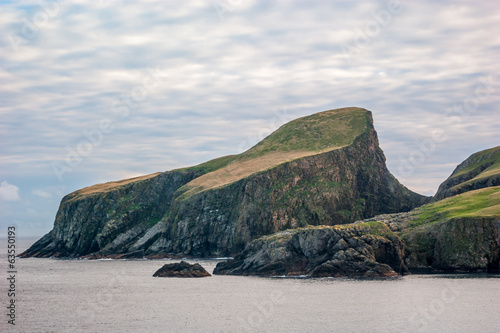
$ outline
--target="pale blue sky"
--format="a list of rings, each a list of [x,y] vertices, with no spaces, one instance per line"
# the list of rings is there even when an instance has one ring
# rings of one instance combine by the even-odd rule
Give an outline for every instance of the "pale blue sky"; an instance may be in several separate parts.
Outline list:
[[[496,1],[365,1],[268,1],[222,0],[190,2],[182,1],[67,1],[41,2],[49,5],[42,9],[38,1],[0,1],[0,229],[0,235],[5,234],[7,225],[16,224],[22,236],[39,236],[50,230],[61,198],[67,193],[93,184],[197,164],[219,156],[242,152],[288,120],[331,108],[357,106],[373,111],[376,128],[390,169],[403,184],[422,194],[432,195],[457,164],[474,152],[500,145],[499,101],[500,9]]]

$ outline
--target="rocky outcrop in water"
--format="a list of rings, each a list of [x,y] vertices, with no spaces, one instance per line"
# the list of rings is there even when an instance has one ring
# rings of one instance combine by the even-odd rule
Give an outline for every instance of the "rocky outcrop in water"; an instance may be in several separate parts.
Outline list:
[[[395,235],[383,224],[379,222],[374,222],[357,225],[341,226],[320,226],[295,229],[284,231],[257,239],[248,245],[243,252],[230,261],[218,263],[213,273],[221,275],[293,276],[322,277],[395,277],[408,271],[403,261],[404,247],[400,239]]]
[[[283,230],[311,225],[333,225],[347,223],[379,214],[411,210],[429,200],[409,190],[398,182],[387,169],[383,152],[379,147],[370,112],[360,108],[347,108],[323,112],[288,123],[247,152],[210,161],[199,166],[162,173],[125,181],[98,185],[75,192],[63,198],[52,230],[21,256],[56,257],[106,256],[143,254],[147,257],[165,257],[179,255],[202,257],[232,256],[242,251],[249,242],[262,236]]]
[[[197,263],[193,264],[189,264],[189,263],[185,261],[181,261],[180,263],[166,264],[154,273],[152,277],[174,277],[187,278],[208,277],[212,275],[206,271],[201,265]]]

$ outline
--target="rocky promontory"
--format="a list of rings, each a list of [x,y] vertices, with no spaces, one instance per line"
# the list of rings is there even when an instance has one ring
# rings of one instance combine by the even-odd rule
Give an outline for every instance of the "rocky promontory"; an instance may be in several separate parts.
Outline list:
[[[430,200],[409,190],[398,182],[389,171],[374,128],[371,112],[360,108],[344,108],[321,112],[289,122],[244,153],[223,157],[195,166],[121,181],[95,185],[72,193],[63,198],[52,230],[21,255],[25,257],[113,257],[119,256],[172,257],[180,256],[209,257],[232,257],[242,251],[249,242],[262,236],[288,229],[316,225],[333,225],[349,223],[378,214],[408,211]]]
[[[230,261],[218,263],[213,273],[220,275],[294,276],[321,277],[362,277],[366,278],[383,277],[393,277],[409,272],[403,262],[404,254],[404,247],[402,242],[385,224],[378,222],[373,222],[356,225],[338,226],[312,226],[284,231],[268,236],[261,237],[248,245],[243,252]]]
[[[390,214],[382,215],[359,222],[363,223],[377,221],[385,224],[405,243],[405,265],[413,272],[431,273],[452,272],[498,272],[500,268],[500,186],[494,186],[466,192],[425,205],[406,213]]]
[[[500,185],[467,192],[419,207],[409,212],[380,215],[350,224],[330,227],[326,226],[311,227],[289,230],[262,237],[250,243],[244,251],[233,259],[218,264],[213,274],[272,276],[280,275],[291,276],[303,275],[310,277],[341,276],[354,277],[393,276],[409,272],[424,273],[500,272]]]

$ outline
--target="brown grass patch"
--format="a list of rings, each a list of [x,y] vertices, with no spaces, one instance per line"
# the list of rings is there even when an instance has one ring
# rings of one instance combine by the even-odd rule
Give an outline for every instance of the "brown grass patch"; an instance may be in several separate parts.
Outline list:
[[[79,190],[70,194],[70,200],[74,200],[86,196],[96,193],[108,192],[117,188],[118,187],[126,185],[132,183],[144,180],[158,176],[161,172],[151,174],[132,178],[123,180],[104,183],[98,184],[88,187]]]
[[[302,151],[274,152],[249,160],[236,160],[223,168],[203,175],[193,180],[186,185],[189,189],[189,190],[185,192],[185,196],[188,197],[196,193],[206,190],[221,187],[247,177],[251,175],[265,170],[280,164],[307,156],[316,155],[316,154],[341,148],[342,147],[336,147],[334,148],[330,148],[324,151]]]

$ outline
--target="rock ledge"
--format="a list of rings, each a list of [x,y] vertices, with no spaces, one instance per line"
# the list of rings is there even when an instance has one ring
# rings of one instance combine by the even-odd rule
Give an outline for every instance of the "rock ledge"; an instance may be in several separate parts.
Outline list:
[[[395,277],[409,272],[403,262],[404,246],[400,239],[386,226],[380,222],[370,222],[365,224],[341,226],[316,226],[284,231],[273,235],[261,237],[248,245],[243,252],[231,260],[218,263],[213,273],[218,275],[293,276],[320,277],[346,277],[379,278]]]

